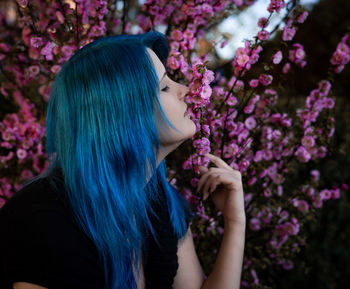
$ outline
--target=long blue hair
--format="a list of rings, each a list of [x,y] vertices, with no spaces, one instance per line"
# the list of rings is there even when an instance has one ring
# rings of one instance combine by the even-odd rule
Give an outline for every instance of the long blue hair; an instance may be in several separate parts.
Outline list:
[[[159,141],[155,113],[161,111],[162,122],[167,123],[172,129],[177,130],[167,118],[159,102],[159,85],[155,67],[145,47],[151,48],[165,66],[169,52],[169,48],[165,35],[155,31],[145,33],[136,35],[120,35],[104,37],[87,44],[75,53],[62,67],[55,80],[51,93],[47,111],[46,126],[47,131],[46,148],[50,164],[47,170],[35,179],[48,176],[55,168],[60,168],[63,172],[66,191],[77,223],[96,245],[105,275],[105,288],[118,289],[136,289],[139,276],[139,261],[143,259],[141,249],[146,245],[145,232],[149,231],[158,243],[156,234],[149,217],[148,212],[157,219],[157,214],[151,204],[160,204],[160,190],[164,191],[174,235],[180,240],[187,232],[187,221],[194,216],[188,203],[181,193],[169,184],[166,177],[166,166],[164,160],[157,166],[157,157],[159,150]],[[160,126],[166,129],[170,127]]]

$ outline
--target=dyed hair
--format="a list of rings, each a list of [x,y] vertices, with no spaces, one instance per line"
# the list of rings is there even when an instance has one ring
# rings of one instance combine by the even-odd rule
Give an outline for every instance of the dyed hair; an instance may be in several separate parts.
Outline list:
[[[164,34],[154,31],[138,35],[120,35],[104,37],[90,43],[80,49],[62,67],[55,80],[51,93],[47,111],[46,127],[47,131],[46,150],[51,163],[46,171],[36,178],[46,177],[56,168],[62,169],[66,191],[77,223],[96,245],[104,269],[105,279],[105,288],[118,289],[137,288],[137,280],[139,276],[139,262],[142,258],[142,249],[146,243],[145,232],[150,231],[157,242],[156,234],[147,212],[158,218],[152,207],[152,202],[160,204],[159,189],[164,191],[174,235],[180,240],[187,232],[186,220],[194,216],[186,199],[167,180],[164,159],[157,168],[156,156],[159,151],[159,141],[155,113],[161,111],[162,118],[171,128],[176,129],[167,118],[159,102],[160,93],[157,74],[151,58],[146,49],[151,48],[165,66],[169,51],[169,47]]]

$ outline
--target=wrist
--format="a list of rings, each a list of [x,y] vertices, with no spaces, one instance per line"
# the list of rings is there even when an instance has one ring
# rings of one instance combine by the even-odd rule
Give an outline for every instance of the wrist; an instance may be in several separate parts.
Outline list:
[[[224,225],[225,229],[229,229],[236,228],[234,229],[241,228],[245,230],[246,226],[246,219],[244,218],[238,218],[240,219],[230,220],[225,219],[224,221]]]

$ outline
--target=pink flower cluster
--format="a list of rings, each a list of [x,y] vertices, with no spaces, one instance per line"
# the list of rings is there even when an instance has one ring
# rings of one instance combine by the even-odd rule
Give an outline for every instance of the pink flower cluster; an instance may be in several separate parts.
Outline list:
[[[24,118],[22,121],[17,114],[13,113],[5,115],[4,119],[0,123],[1,142],[0,145],[8,151],[7,155],[0,155],[0,161],[2,166],[7,168],[10,161],[16,157],[16,161],[19,165],[26,159],[33,159],[37,155],[43,155],[41,140],[45,132],[45,128],[36,122],[35,118]],[[40,171],[37,162],[33,166],[39,173]]]
[[[45,127],[38,123],[35,118],[24,111],[20,111],[18,114],[14,113],[5,115],[5,116],[0,123],[0,146],[3,152],[0,156],[0,164],[4,169],[24,166],[26,164],[30,163],[36,173],[40,173],[45,168],[47,164],[42,165],[45,156],[42,145],[42,138],[45,132]],[[16,183],[12,185],[9,181],[9,178],[4,177],[0,179],[0,207],[4,204],[5,199],[11,196],[13,192],[12,188],[17,190],[20,189],[20,185]],[[18,183],[34,175],[30,170],[23,170],[21,178]]]
[[[273,11],[280,12],[280,10],[286,6],[286,2],[285,4],[284,0],[271,0],[269,5],[267,9],[270,13],[275,12]]]
[[[307,63],[305,60],[305,52],[302,45],[299,43],[294,43],[293,46],[293,48],[289,50],[289,60],[293,63],[297,64],[300,68],[303,68]]]
[[[193,192],[198,183],[199,165],[205,166],[209,164],[208,152],[223,157],[231,167],[238,170],[247,178],[245,200],[249,231],[264,231],[263,240],[270,255],[265,256],[287,270],[293,267],[291,260],[284,258],[299,246],[292,236],[301,235],[300,229],[308,215],[320,208],[325,201],[339,198],[341,189],[348,190],[347,184],[329,189],[319,189],[319,171],[311,171],[311,181],[301,187],[293,188],[293,193],[285,184],[287,175],[291,167],[289,162],[300,164],[326,156],[327,148],[321,144],[334,133],[334,119],[328,118],[326,124],[316,122],[323,110],[334,108],[334,98],[329,96],[330,84],[328,80],[320,81],[317,89],[313,90],[307,98],[304,108],[297,110],[298,118],[293,119],[286,113],[275,111],[278,98],[277,91],[268,86],[278,84],[278,77],[274,78],[277,68],[287,74],[292,62],[302,68],[306,65],[305,52],[301,44],[292,42],[299,24],[304,22],[308,13],[300,8],[293,10],[293,17],[288,18],[282,33],[282,39],[290,50],[278,50],[271,57],[267,68],[254,79],[243,77],[246,71],[259,61],[259,54],[263,49],[261,43],[271,37],[266,29],[271,16],[259,18],[257,25],[261,28],[254,41],[244,41],[244,47],[238,48],[232,62],[232,73],[227,78],[206,68],[211,51],[198,56],[197,41],[206,38],[206,28],[220,19],[228,6],[234,4],[237,10],[254,4],[255,0],[218,1],[214,0],[147,0],[142,7],[142,14],[127,21],[123,18],[111,19],[106,0],[77,0],[77,11],[67,3],[61,5],[56,1],[32,0],[29,5],[26,0],[17,0],[24,15],[19,20],[18,25],[21,29],[21,37],[15,36],[13,43],[21,43],[28,48],[25,52],[19,52],[8,66],[5,62],[14,49],[11,45],[3,43],[0,35],[0,60],[4,62],[3,69],[13,77],[13,81],[4,81],[0,86],[0,92],[8,99],[13,99],[21,108],[20,113],[8,114],[0,124],[1,145],[4,152],[0,156],[1,167],[32,167],[38,173],[45,167],[41,143],[45,130],[33,116],[30,108],[34,106],[27,101],[30,97],[36,97],[37,102],[48,100],[51,88],[51,79],[77,49],[106,33],[106,28],[111,26],[114,33],[120,28],[120,33],[146,32],[153,29],[166,27],[170,48],[167,65],[173,72],[173,77],[178,79],[184,76],[188,82],[189,92],[185,100],[189,105],[188,110],[196,127],[196,133],[192,139],[193,152],[182,164],[182,170],[193,170],[196,175],[188,175],[190,188],[180,188],[191,204],[195,204],[201,225],[206,227],[206,231],[216,231],[223,235],[223,228],[216,224],[212,215]],[[248,279],[255,284],[259,284],[258,271],[263,265],[263,259],[250,256],[255,243],[248,244],[245,260],[242,285],[249,287]],[[344,36],[331,60],[338,73],[349,60],[349,36]],[[13,190],[19,188],[17,180],[4,177],[0,179],[0,206]],[[268,9],[270,13],[279,12],[287,5],[281,0],[271,0]],[[178,172],[170,170],[170,174],[174,176],[170,181],[174,187],[178,180],[182,179]],[[23,169],[20,178],[25,179],[33,176],[32,170]],[[31,91],[39,92],[23,96],[17,87],[23,87],[22,92]],[[32,6],[40,13],[29,13]],[[289,60],[280,67],[283,57]],[[2,30],[2,34],[9,36],[8,32]],[[26,23],[34,23],[34,29]]]
[[[250,69],[252,64],[256,63],[259,59],[259,54],[262,50],[262,48],[260,45],[253,49],[250,47],[250,43],[249,41],[245,41],[245,46],[243,47],[238,48],[236,51],[235,57],[232,63],[234,67],[234,72],[235,76],[239,76],[239,75],[241,71],[241,76],[243,76],[245,72],[245,71]]]
[[[322,158],[326,156],[327,149],[324,146],[316,147],[316,140],[323,138],[321,137],[330,138],[334,132],[334,120],[332,117],[327,120],[329,124],[325,127],[316,129],[310,125],[315,122],[323,109],[332,109],[334,106],[334,99],[331,97],[327,97],[330,91],[331,85],[327,79],[320,81],[317,89],[312,90],[309,96],[307,97],[304,109],[298,109],[297,114],[301,120],[304,133],[300,146],[296,149],[295,155],[300,162],[309,162],[311,159]]]
[[[297,219],[293,217],[292,217],[290,221],[283,222],[282,224],[278,224],[275,228],[275,233],[272,237],[269,243],[269,244],[273,249],[278,250],[279,250],[282,245],[287,241],[289,237],[298,234],[299,230],[300,227]],[[287,219],[289,215],[287,211],[283,210],[278,214],[282,217],[280,218],[281,223],[283,219]]]
[[[142,7],[143,15],[138,15],[137,19],[143,31],[147,31],[151,28],[158,25],[166,24],[170,22],[177,26],[182,23],[192,23],[197,26],[206,26],[214,17],[222,12],[230,5],[230,1],[224,1],[208,0],[204,1],[200,0],[192,0],[188,1],[178,0],[160,0],[162,1],[154,0],[147,0]],[[234,4],[236,4],[236,8],[242,8],[253,5],[256,0],[233,0]]]
[[[294,38],[296,31],[297,30],[293,27],[287,26],[285,26],[283,31],[282,38],[285,41],[290,41]]]
[[[318,83],[318,88],[311,91],[310,95],[306,98],[305,107],[304,109],[298,109],[297,114],[302,121],[304,130],[310,127],[311,123],[316,122],[317,118],[323,109],[332,109],[335,103],[333,98],[328,97],[331,87],[331,83],[327,80],[323,80]],[[328,136],[331,137],[331,135]]]
[[[334,64],[335,68],[334,69],[335,73],[340,73],[343,69],[345,65],[349,62],[350,58],[350,34],[345,34],[347,35],[344,35],[341,41],[337,46],[336,51],[334,52],[330,61],[333,66]]]

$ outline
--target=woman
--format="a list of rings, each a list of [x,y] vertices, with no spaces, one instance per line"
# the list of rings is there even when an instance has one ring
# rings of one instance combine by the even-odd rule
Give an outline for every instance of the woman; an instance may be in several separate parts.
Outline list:
[[[239,288],[244,245],[245,218],[241,175],[216,156],[207,155],[217,167],[207,170],[201,167],[203,174],[198,184],[207,199],[209,186],[213,190],[212,199],[225,218],[225,233],[218,257],[213,270],[206,280],[195,251],[189,223],[193,214],[185,198],[167,182],[164,159],[167,155],[195,133],[195,125],[190,118],[184,116],[186,105],[184,101],[188,88],[171,80],[166,74],[165,65],[169,51],[165,36],[154,31],[139,35],[123,35],[101,38],[81,48],[62,68],[58,74],[50,96],[47,114],[47,150],[51,163],[47,171],[24,186],[0,211],[0,224],[5,236],[0,244],[2,248],[7,248],[2,260],[6,288],[24,289],[45,288],[153,288]]]

